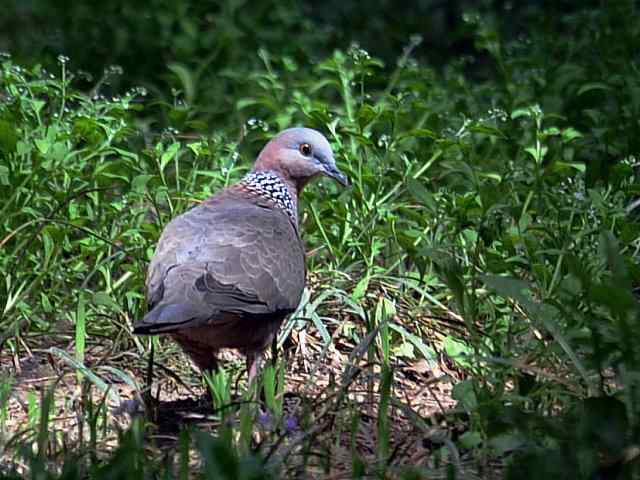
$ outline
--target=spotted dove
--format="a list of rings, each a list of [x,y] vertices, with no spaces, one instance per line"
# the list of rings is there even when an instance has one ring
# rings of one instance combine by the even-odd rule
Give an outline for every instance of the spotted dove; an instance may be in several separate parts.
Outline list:
[[[299,195],[307,183],[316,176],[325,175],[347,186],[347,177],[337,169],[329,143],[321,133],[307,128],[293,128],[281,132],[266,145],[257,158],[253,170],[239,182],[226,188],[199,205],[176,217],[165,227],[148,270],[146,288],[149,311],[134,327],[135,334],[170,334],[202,371],[217,369],[216,353],[221,347],[238,349],[246,355],[250,382],[255,377],[260,364],[262,352],[273,339],[285,317],[296,309],[300,301],[305,282],[304,248],[299,233],[297,206]]]

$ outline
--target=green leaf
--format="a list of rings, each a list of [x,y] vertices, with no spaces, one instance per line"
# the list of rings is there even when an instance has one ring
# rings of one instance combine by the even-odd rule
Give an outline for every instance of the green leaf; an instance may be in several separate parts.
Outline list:
[[[524,149],[524,150],[532,156],[536,162],[537,163],[541,163],[544,158],[549,148],[545,146],[541,146],[539,150],[536,147],[532,146]]]
[[[184,91],[184,95],[186,102],[190,105],[194,102],[196,91],[195,76],[188,67],[180,63],[171,63],[167,65],[168,69],[177,76]]]
[[[351,298],[355,301],[359,300],[366,294],[368,287],[370,278],[368,274],[361,278],[351,294]]]
[[[18,136],[16,132],[16,127],[7,121],[3,120],[0,120],[0,152],[7,154],[12,153],[16,151],[16,147],[18,140]]]
[[[462,434],[459,438],[459,442],[461,447],[467,449],[471,449],[478,448],[482,443],[482,433],[473,431],[469,431]]]
[[[49,139],[45,138],[40,138],[42,139],[35,139],[35,143],[38,150],[42,155],[46,155],[46,154],[49,150],[51,143]]]
[[[116,389],[112,388],[101,378],[93,372],[82,363],[69,356],[67,352],[56,347],[51,347],[49,350],[50,353],[62,359],[72,367],[85,378],[89,380],[98,388],[103,392],[108,394],[114,402],[121,403],[121,398]]]
[[[389,323],[389,328],[397,332],[404,338],[409,341],[412,345],[418,349],[422,356],[427,362],[429,368],[434,368],[437,364],[438,360],[438,356],[433,349],[425,344],[421,338],[410,332],[402,326],[395,323]]]
[[[528,442],[527,438],[519,432],[515,431],[497,435],[488,440],[488,444],[495,452],[499,456],[505,455],[507,453],[516,451]]]
[[[36,99],[31,99],[30,103],[33,109],[34,113],[38,114],[46,104],[45,101]]]
[[[495,138],[506,139],[507,137],[502,131],[494,127],[489,126],[485,125],[474,125],[468,128],[470,132],[477,133],[487,135]]]
[[[328,345],[331,341],[331,336],[329,332],[323,322],[321,318],[317,313],[313,312],[310,316],[312,322],[320,334],[323,340],[324,345]]]
[[[516,119],[522,117],[530,117],[532,116],[531,112],[529,108],[520,108],[513,111],[512,110],[511,117],[512,119]]]
[[[9,168],[3,165],[0,165],[0,185],[6,186],[10,185],[9,176]]]
[[[504,298],[512,298],[522,302],[531,301],[531,286],[528,282],[518,279],[512,277],[492,275],[481,275],[481,278],[489,288],[495,291]]]
[[[607,91],[612,90],[610,86],[601,82],[593,82],[582,85],[577,93],[578,97],[588,92],[593,91],[599,90],[603,91]]]
[[[160,170],[163,171],[168,163],[174,158],[178,151],[180,147],[180,142],[174,142],[161,154]]]
[[[242,98],[238,100],[237,100],[235,104],[235,109],[239,111],[251,106],[257,105],[261,102],[253,98]]]
[[[462,367],[465,367],[471,364],[470,358],[473,353],[472,349],[466,344],[453,338],[448,334],[443,341],[443,348],[449,357]]]
[[[466,412],[471,413],[475,411],[478,406],[478,402],[472,380],[465,380],[454,384],[452,391],[452,398],[456,400]]]
[[[410,177],[407,181],[407,189],[415,199],[421,203],[426,206],[431,210],[437,210],[437,205],[435,200],[433,194],[426,189],[421,182]]]
[[[571,127],[567,128],[562,130],[562,137],[565,142],[569,142],[575,139],[584,137],[583,136],[583,134]]]
[[[573,169],[583,173],[587,172],[586,171],[586,165],[581,162],[566,162],[556,161],[553,166],[554,171],[561,171],[565,169]]]
[[[417,129],[412,129],[400,135],[400,139],[413,138],[423,138],[438,139],[439,137],[435,132],[429,129],[423,128]]]
[[[488,178],[500,182],[502,181],[502,177],[500,174],[493,172],[479,172],[479,177],[484,178]]]
[[[137,193],[144,193],[147,184],[150,179],[153,178],[153,175],[143,174],[142,175],[138,175],[133,179],[131,183],[133,191]]]
[[[363,131],[378,115],[378,110],[370,105],[364,103],[360,108],[357,114],[357,119],[360,127]]]
[[[99,305],[110,307],[109,308],[114,311],[121,311],[120,305],[115,301],[113,299],[110,295],[104,292],[96,292],[93,297],[94,304]]]

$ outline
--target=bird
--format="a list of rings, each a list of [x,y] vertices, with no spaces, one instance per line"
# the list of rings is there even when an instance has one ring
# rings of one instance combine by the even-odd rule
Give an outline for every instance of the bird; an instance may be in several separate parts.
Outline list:
[[[229,186],[169,222],[163,230],[148,268],[146,282],[147,315],[134,324],[133,333],[141,335],[169,334],[202,371],[211,372],[218,370],[217,352],[223,348],[237,349],[245,355],[249,384],[258,374],[264,349],[273,341],[283,320],[297,308],[304,290],[306,273],[304,246],[300,236],[298,216],[298,198],[305,186],[316,177],[327,176],[345,187],[349,185],[348,177],[338,169],[330,144],[323,134],[314,129],[298,127],[284,130],[269,141],[257,156],[252,170],[237,183]]]

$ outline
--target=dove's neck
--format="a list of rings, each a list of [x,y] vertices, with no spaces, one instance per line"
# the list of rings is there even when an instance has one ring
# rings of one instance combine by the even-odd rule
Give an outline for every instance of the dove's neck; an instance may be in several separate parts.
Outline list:
[[[269,200],[277,207],[283,210],[290,218],[296,226],[298,222],[297,207],[297,190],[293,184],[289,184],[278,175],[271,171],[254,171],[246,175],[241,182],[243,187],[262,198]]]

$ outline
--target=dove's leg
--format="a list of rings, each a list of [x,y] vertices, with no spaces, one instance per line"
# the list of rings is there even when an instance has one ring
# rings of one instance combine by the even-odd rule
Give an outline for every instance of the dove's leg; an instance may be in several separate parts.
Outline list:
[[[262,352],[258,351],[245,351],[246,357],[246,363],[248,375],[248,384],[250,385],[256,378],[261,366],[262,358]]]

